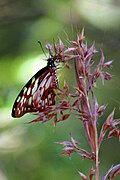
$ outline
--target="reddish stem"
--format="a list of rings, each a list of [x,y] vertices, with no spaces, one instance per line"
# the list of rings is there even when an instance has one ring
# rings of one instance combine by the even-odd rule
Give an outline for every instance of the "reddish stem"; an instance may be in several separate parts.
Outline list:
[[[95,152],[96,159],[95,163],[96,167],[96,180],[99,180],[99,151],[98,138],[98,133],[97,128],[96,124],[97,126],[96,121],[94,121],[95,135],[95,143],[96,147]]]
[[[81,108],[81,112],[83,112],[82,119],[84,126],[87,139],[91,148],[91,151],[95,153],[95,159],[96,175],[96,180],[99,180],[99,162],[98,157],[99,153],[98,140],[97,123],[95,122],[97,122],[96,118],[92,112],[91,105],[90,107],[89,97],[87,91],[86,84],[86,80],[84,74],[80,72],[81,63],[80,59],[79,59],[75,61],[75,65],[76,75],[78,86],[81,92],[83,92],[82,96],[80,97],[81,99],[81,105],[80,103]],[[84,73],[84,70],[83,71]]]

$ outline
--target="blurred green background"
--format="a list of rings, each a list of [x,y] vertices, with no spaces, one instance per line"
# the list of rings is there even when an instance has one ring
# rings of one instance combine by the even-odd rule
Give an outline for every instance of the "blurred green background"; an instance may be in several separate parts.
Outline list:
[[[77,170],[81,171],[87,174],[92,165],[91,161],[81,159],[78,155],[74,155],[70,158],[59,156],[62,147],[53,143],[57,141],[70,140],[70,132],[75,139],[81,142],[81,147],[89,149],[84,133],[82,124],[74,116],[62,123],[57,124],[56,128],[53,127],[53,121],[44,124],[38,123],[28,125],[24,123],[33,119],[34,115],[26,115],[19,119],[13,119],[11,116],[11,109],[16,96],[22,87],[33,74],[46,65],[46,58],[37,42],[39,40],[42,42],[43,46],[48,42],[52,43],[53,39],[57,40],[58,34],[65,43],[67,33],[72,40],[81,31],[84,26],[85,30],[85,36],[89,46],[94,42],[97,50],[103,49],[107,61],[108,60],[114,60],[111,72],[113,75],[113,81],[107,81],[104,86],[99,81],[96,93],[100,104],[109,103],[108,107],[98,125],[100,127],[109,113],[115,108],[115,116],[116,118],[120,117],[120,113],[119,109],[120,105],[120,26],[120,0],[98,0],[100,1],[92,0],[40,0],[1,0],[0,3],[0,180],[59,180],[63,179],[68,180],[75,180],[80,179]],[[114,138],[107,141],[103,142],[100,153],[101,159],[100,171],[101,175],[114,164],[120,163],[120,146],[118,139]],[[65,77],[70,85],[70,86],[75,85],[75,80],[72,73],[74,71],[65,69],[58,71],[61,84]],[[100,57],[99,53],[96,57],[96,62]]]

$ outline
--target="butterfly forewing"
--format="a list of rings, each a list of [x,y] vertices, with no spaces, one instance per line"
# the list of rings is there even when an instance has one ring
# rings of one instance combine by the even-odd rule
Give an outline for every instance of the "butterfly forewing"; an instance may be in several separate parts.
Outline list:
[[[20,117],[29,112],[39,112],[44,111],[45,108],[50,105],[54,105],[55,101],[55,96],[54,87],[55,89],[58,85],[58,81],[57,83],[56,78],[55,70],[54,70],[50,67],[47,66],[37,72],[27,83],[20,92],[15,101],[12,111],[12,117]]]

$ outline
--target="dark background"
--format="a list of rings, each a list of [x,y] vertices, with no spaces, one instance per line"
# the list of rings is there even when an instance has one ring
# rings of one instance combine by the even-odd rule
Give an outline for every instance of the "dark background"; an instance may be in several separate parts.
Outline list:
[[[98,82],[96,91],[96,95],[100,103],[100,104],[107,103],[109,104],[104,116],[100,120],[98,126],[100,129],[102,123],[111,111],[115,108],[115,118],[120,117],[120,113],[119,109],[120,105],[120,36],[120,0],[107,0],[103,1],[87,0],[70,0],[42,0],[22,0],[18,1],[14,0],[1,0],[0,3],[0,180],[40,180],[59,180],[63,179],[68,180],[77,180],[79,177],[77,170],[87,173],[92,165],[91,161],[81,159],[78,155],[72,155],[71,159],[59,155],[61,152],[61,147],[53,142],[59,141],[70,140],[70,132],[74,138],[81,142],[81,147],[89,149],[84,133],[82,124],[74,117],[72,117],[67,121],[57,124],[56,128],[53,127],[53,121],[43,124],[38,123],[29,125],[24,123],[33,119],[33,115],[26,115],[19,119],[13,119],[11,116],[11,109],[16,96],[22,87],[33,74],[43,67],[47,63],[43,60],[46,58],[41,49],[37,43],[39,39],[42,43],[43,47],[48,42],[52,43],[54,38],[57,42],[58,35],[65,42],[67,33],[71,39],[75,39],[77,35],[81,32],[84,26],[86,40],[89,47],[94,41],[97,50],[103,49],[106,60],[113,60],[113,69],[110,71],[113,75],[113,80],[105,82],[104,87],[101,82]],[[114,138],[107,141],[104,141],[101,147],[100,154],[101,159],[100,170],[101,175],[114,164],[120,163],[120,145],[117,138]],[[75,84],[74,74],[72,74],[73,70],[62,69],[58,72],[60,81],[62,84],[64,78],[66,78],[71,86]],[[100,52],[96,56],[96,63],[100,57]]]

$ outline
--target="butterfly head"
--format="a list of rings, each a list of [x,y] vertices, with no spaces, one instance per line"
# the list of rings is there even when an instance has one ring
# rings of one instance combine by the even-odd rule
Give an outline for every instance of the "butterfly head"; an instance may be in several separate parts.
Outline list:
[[[58,58],[54,56],[55,57],[51,57],[47,59],[47,66],[52,68],[58,66],[60,61],[59,60]]]

